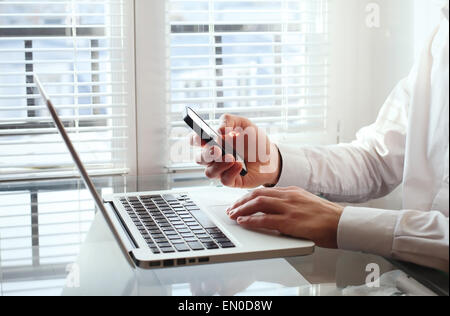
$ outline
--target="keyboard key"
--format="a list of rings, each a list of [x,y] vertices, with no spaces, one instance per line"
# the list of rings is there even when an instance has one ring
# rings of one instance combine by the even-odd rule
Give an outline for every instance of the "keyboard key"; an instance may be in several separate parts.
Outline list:
[[[181,236],[185,238],[192,238],[195,236],[191,233],[181,233]]]
[[[173,194],[166,194],[162,196],[166,201],[176,201],[178,200],[178,196],[177,196]]]
[[[228,238],[216,238],[216,241],[220,243],[224,243],[231,242]]]
[[[206,229],[208,233],[221,233],[220,229],[216,227],[212,228],[210,228]]]
[[[216,243],[212,242],[207,242],[209,243],[203,243],[204,246],[208,249],[219,249],[219,247]]]
[[[161,251],[164,253],[172,253],[176,251],[171,247],[163,247],[165,248],[161,248]]]
[[[158,245],[160,248],[164,248],[171,247],[171,244],[168,242],[160,242],[162,243],[158,243]]]
[[[190,249],[187,245],[183,243],[184,244],[175,244],[174,246],[177,251],[182,252],[190,251]]]
[[[160,254],[160,250],[157,248],[150,248],[153,254]]]
[[[172,244],[177,244],[184,243],[184,240],[183,240],[179,238],[173,238],[175,239],[168,238],[171,239]]]
[[[179,235],[170,235],[172,236],[168,236],[168,239],[173,243],[177,242],[178,241],[182,241],[182,240]]]
[[[236,246],[231,242],[227,242],[225,243],[219,243],[219,245],[223,248],[232,248]]]
[[[199,240],[197,238],[193,237],[190,237],[183,239],[187,242],[196,242]]]
[[[216,226],[203,211],[197,210],[195,211],[191,211],[191,213],[199,223],[201,225],[206,229],[209,228],[216,227]]]
[[[189,247],[193,250],[204,250],[204,249],[203,245],[198,242],[188,242]]]
[[[226,236],[222,233],[211,233],[211,236],[216,239],[219,238],[226,238]]]

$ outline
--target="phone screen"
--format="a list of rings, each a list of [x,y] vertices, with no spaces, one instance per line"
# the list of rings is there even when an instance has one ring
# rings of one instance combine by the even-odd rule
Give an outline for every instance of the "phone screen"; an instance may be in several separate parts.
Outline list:
[[[224,154],[230,154],[234,156],[237,162],[241,163],[243,167],[241,174],[244,177],[247,173],[247,167],[244,159],[237,154],[234,149],[230,150],[224,143],[221,136],[204,121],[195,111],[188,107],[187,106],[186,113],[185,122],[201,137],[202,141],[204,141],[208,144],[214,142],[217,146],[221,147]]]

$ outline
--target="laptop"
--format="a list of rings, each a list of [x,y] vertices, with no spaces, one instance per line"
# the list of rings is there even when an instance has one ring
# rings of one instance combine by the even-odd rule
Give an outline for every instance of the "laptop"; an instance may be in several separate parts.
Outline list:
[[[230,190],[226,188],[205,188],[200,191],[196,190],[176,191],[178,190],[117,194],[102,198],[96,189],[69,136],[39,78],[35,75],[34,79],[39,91],[47,106],[53,120],[79,171],[81,177],[92,196],[98,209],[103,215],[110,230],[130,265],[145,269],[151,269],[249,260],[301,256],[312,254],[315,246],[313,242],[291,238],[272,231],[253,231],[244,229],[225,215],[226,206],[235,201],[224,193]],[[218,200],[213,206],[210,201],[213,199]],[[241,190],[241,194],[247,193]]]

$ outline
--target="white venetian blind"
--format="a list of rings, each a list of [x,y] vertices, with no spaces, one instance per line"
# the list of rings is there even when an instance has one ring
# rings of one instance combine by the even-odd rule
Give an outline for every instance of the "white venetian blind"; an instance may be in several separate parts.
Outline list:
[[[329,60],[328,47],[328,0],[246,0],[242,1],[224,0],[167,0],[167,29],[169,33],[168,48],[169,103],[172,144],[181,140],[188,131],[181,120],[184,107],[191,106],[208,121],[212,124],[217,124],[221,114],[228,113],[241,115],[251,119],[260,126],[268,128],[269,133],[285,136],[324,131],[327,123],[328,75]]]
[[[38,74],[52,99],[83,160],[91,172],[99,174],[126,173],[127,106],[126,101],[127,92],[125,46],[125,24],[126,0],[16,0],[0,0],[0,180],[47,177],[72,175],[74,171],[73,163],[39,95],[32,78],[33,73]]]

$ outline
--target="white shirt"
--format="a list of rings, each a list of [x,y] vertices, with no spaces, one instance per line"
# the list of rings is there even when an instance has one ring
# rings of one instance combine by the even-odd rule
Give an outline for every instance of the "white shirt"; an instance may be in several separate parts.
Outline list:
[[[439,269],[448,272],[449,268],[449,48],[449,8],[447,4],[443,10],[444,16],[419,60],[408,77],[399,83],[384,105],[376,122],[360,131],[355,142],[332,146],[295,148],[280,146],[283,162],[283,170],[278,186],[297,185],[311,192],[322,195],[332,201],[357,203],[385,196],[402,184],[403,188],[403,210],[386,210],[357,207],[346,207],[338,227],[338,248],[372,253]]]

